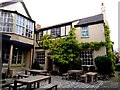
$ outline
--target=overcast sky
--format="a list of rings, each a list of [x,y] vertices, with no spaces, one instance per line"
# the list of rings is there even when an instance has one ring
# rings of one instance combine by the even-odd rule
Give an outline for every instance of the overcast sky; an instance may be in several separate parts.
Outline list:
[[[37,21],[35,22],[41,25],[41,27],[45,27],[61,23],[74,20],[77,19],[85,18],[86,17],[96,15],[101,13],[101,3],[103,2],[106,8],[106,17],[109,23],[109,25],[111,32],[111,39],[114,43],[114,49],[116,50],[118,47],[118,3],[120,0],[22,0],[24,1],[29,12],[33,20]]]
[[[109,23],[109,24],[111,31],[111,39],[114,43],[114,49],[117,49],[118,47],[118,1],[120,1],[120,0],[24,0],[25,3],[27,7],[29,12],[33,19],[34,20],[43,27],[45,27],[61,23],[69,21],[86,17],[96,15],[101,13],[101,3],[103,2],[106,8],[106,16]]]

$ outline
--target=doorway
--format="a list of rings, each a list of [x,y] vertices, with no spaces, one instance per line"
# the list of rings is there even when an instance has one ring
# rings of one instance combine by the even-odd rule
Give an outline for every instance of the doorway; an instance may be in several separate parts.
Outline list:
[[[49,55],[47,58],[47,71],[52,71],[53,69],[53,63],[51,58],[50,57]]]

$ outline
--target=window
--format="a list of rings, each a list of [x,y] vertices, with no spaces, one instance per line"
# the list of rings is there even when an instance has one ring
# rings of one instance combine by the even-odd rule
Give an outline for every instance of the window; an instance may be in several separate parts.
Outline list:
[[[26,25],[26,36],[30,38],[33,38],[33,32],[34,26],[33,22],[32,22],[29,20],[27,20]]]
[[[69,25],[67,25],[65,29],[65,33],[67,36],[70,31],[71,26]]]
[[[89,65],[93,65],[93,54],[92,50],[88,50],[90,51],[80,51],[80,57],[82,60],[82,65],[85,66]]]
[[[66,36],[66,27],[64,26],[62,27],[61,28],[61,36]]]
[[[43,31],[41,31],[40,33],[39,31],[38,39],[40,40],[43,36]]]
[[[19,49],[21,48],[14,47],[13,50],[12,63],[13,64],[22,64],[22,50]]]
[[[53,38],[56,37],[60,37],[60,28],[54,28],[52,29],[51,30],[51,35]]]
[[[37,58],[36,58],[39,62],[41,64],[45,64],[45,51],[41,51],[36,53],[37,54]]]
[[[88,26],[84,26],[86,27],[82,27],[82,37],[88,37]]]
[[[7,64],[9,59],[9,49],[7,49],[3,51],[3,58],[2,56],[3,60],[2,63]]]
[[[25,20],[24,17],[23,17],[19,15],[17,15],[16,18],[16,34],[23,35],[24,35],[24,24]]]
[[[0,29],[1,27],[0,31],[7,32],[12,32],[13,26],[13,17],[12,13],[5,12],[1,12],[0,21]]]

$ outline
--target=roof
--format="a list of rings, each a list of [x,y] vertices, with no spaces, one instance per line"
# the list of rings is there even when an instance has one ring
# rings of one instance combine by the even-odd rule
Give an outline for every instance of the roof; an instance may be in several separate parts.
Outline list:
[[[0,8],[3,7],[5,7],[16,3],[20,2],[25,10],[25,11],[30,19],[32,19],[28,11],[24,2],[22,1],[24,0],[12,0],[8,1],[0,3]]]
[[[74,22],[78,21],[78,18],[77,20],[73,20],[71,21],[58,24],[46,27],[36,30],[36,32],[43,31],[48,29],[60,27],[60,26],[69,25],[73,23]]]
[[[103,14],[97,14],[99,15],[91,16],[86,18],[80,19],[78,23],[76,23],[78,24],[74,26],[76,27],[86,25],[94,24],[99,23],[105,22],[104,21]]]
[[[0,11],[13,13],[17,14],[31,21],[35,23],[35,21],[30,18],[27,17],[22,14],[17,12],[18,11],[14,11],[8,10],[0,9]]]

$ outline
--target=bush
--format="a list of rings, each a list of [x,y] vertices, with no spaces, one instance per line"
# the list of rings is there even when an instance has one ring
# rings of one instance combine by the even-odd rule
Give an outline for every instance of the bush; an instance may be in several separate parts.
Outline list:
[[[98,72],[104,75],[106,74],[107,75],[111,75],[111,74],[113,71],[112,67],[112,63],[111,58],[110,58],[107,56],[99,56],[95,58],[95,62]]]
[[[120,71],[120,64],[116,64],[115,67],[115,71]]]

